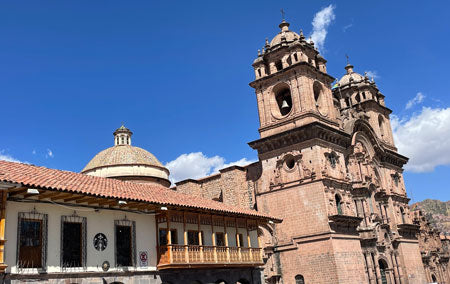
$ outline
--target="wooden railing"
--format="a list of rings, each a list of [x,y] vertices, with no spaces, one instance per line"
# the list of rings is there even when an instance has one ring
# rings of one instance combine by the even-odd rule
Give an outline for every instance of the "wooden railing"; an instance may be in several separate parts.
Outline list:
[[[158,247],[158,267],[162,268],[171,266],[176,267],[206,265],[224,265],[228,266],[233,265],[244,265],[255,266],[263,264],[262,255],[262,248],[234,247],[212,246],[186,245],[167,245]]]

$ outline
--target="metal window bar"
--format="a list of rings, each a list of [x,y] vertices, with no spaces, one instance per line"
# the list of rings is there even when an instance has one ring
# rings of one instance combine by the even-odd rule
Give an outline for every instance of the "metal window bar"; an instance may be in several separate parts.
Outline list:
[[[131,227],[131,256],[132,266],[136,267],[137,263],[137,261],[136,256],[137,258],[136,249],[136,228],[135,221],[128,220],[126,216],[121,220],[115,220],[114,223],[114,232],[116,232],[117,228],[117,226],[127,226]],[[117,243],[115,240],[115,253],[114,251],[115,258],[115,262],[117,268],[118,266],[118,262],[117,247]]]
[[[37,267],[43,271],[46,271],[47,251],[47,246],[48,218],[48,214],[45,214],[37,212],[35,207],[32,211],[28,212],[19,212],[18,215],[17,238],[16,257],[16,265],[19,271],[21,271],[24,269],[34,267],[33,263],[27,263],[20,261],[21,232],[22,226],[22,220],[28,220],[33,221],[33,220],[41,222],[41,267]]]
[[[63,258],[64,252],[64,248],[63,244],[64,242],[63,236],[64,238],[64,223],[81,223],[81,235],[82,233],[81,242],[82,240],[81,249],[81,258],[82,266],[85,270],[87,267],[87,218],[85,217],[78,216],[75,210],[72,215],[68,216],[61,216],[61,225],[60,250],[60,263],[62,271],[67,271],[68,268],[72,268],[76,267],[68,263],[64,263]]]

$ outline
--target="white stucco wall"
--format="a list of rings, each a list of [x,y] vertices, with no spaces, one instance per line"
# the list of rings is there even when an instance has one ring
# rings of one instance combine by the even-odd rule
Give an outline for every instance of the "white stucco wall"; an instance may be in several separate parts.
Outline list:
[[[105,261],[109,261],[111,267],[108,271],[117,271],[122,269],[115,268],[115,260],[114,255],[115,245],[114,220],[123,220],[125,216],[129,221],[135,221],[136,227],[136,268],[131,267],[127,270],[156,270],[156,231],[155,218],[153,215],[132,213],[122,211],[102,209],[96,213],[94,209],[79,207],[67,207],[53,204],[33,203],[28,203],[8,201],[6,208],[6,232],[5,259],[8,266],[7,272],[14,273],[19,273],[16,264],[17,229],[19,212],[30,212],[35,208],[39,213],[48,214],[48,236],[47,269],[47,273],[58,272],[62,272],[60,265],[61,216],[66,215],[73,215],[74,209],[79,217],[87,217],[87,269],[77,268],[78,269],[70,268],[71,272],[77,271],[102,272],[101,264]],[[107,248],[103,251],[97,251],[94,247],[93,242],[94,236],[98,233],[102,233],[107,237],[108,241]],[[148,267],[139,267],[139,251],[147,251],[148,255]],[[21,269],[20,273],[36,273],[37,269]]]

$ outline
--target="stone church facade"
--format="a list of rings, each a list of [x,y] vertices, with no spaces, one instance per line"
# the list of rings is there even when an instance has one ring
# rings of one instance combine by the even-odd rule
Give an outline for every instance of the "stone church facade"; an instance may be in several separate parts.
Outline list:
[[[266,40],[265,46],[253,63],[256,79],[249,84],[255,91],[260,124],[259,128],[260,138],[248,144],[258,152],[258,162],[242,167],[235,166],[223,169],[218,174],[196,180],[189,179],[175,183],[177,191],[216,200],[246,208],[251,208],[284,219],[281,224],[269,224],[263,227],[265,260],[264,275],[266,283],[298,284],[303,283],[427,283],[417,236],[420,226],[412,221],[402,174],[407,158],[398,153],[394,143],[390,120],[391,111],[385,104],[383,95],[373,80],[354,72],[352,64],[345,66],[346,74],[332,87],[334,78],[327,73],[326,60],[319,54],[312,41],[307,41],[301,32],[297,33],[289,29],[289,23],[284,21],[279,25],[280,31],[270,42]]]

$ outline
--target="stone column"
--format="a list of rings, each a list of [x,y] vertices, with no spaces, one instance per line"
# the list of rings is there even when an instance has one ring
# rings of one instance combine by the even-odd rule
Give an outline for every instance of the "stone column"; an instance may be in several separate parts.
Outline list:
[[[369,254],[370,253],[364,253],[365,260],[367,265],[367,269],[368,273],[369,281],[370,284],[374,284],[376,283],[376,279],[374,275],[374,271],[372,266],[371,264],[371,260]]]

